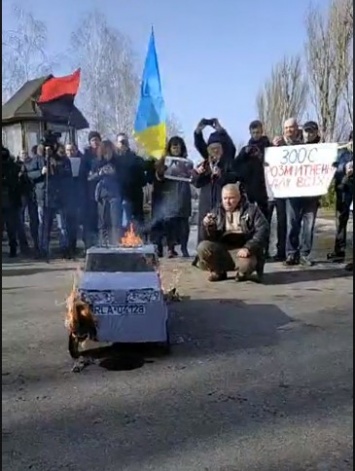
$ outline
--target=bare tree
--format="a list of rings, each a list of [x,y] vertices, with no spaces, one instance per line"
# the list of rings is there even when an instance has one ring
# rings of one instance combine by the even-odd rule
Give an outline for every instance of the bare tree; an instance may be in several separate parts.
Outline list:
[[[183,132],[181,124],[176,116],[172,113],[168,115],[167,122],[167,134],[168,138],[179,135],[179,136],[183,136]]]
[[[78,98],[79,105],[88,119],[92,128],[97,130],[107,137],[114,138],[118,132],[125,132],[131,136],[138,103],[140,81],[136,66],[136,57],[129,38],[119,31],[109,26],[106,17],[97,11],[92,11],[80,20],[80,26],[72,33],[70,55],[73,61],[73,67],[81,67],[82,81]],[[168,122],[169,131],[176,133],[179,127],[175,118],[171,116]]]
[[[332,0],[328,10],[325,15],[320,8],[315,5],[308,10],[306,21],[307,37],[306,49],[308,74],[311,85],[311,94],[324,140],[335,141],[337,137],[339,126],[338,119],[343,119],[342,103],[349,81],[350,68],[352,71],[352,64],[350,52],[352,45],[353,33],[352,0]],[[341,123],[340,128],[344,126]]]
[[[133,127],[139,99],[140,81],[136,65],[136,56],[129,39],[119,31],[109,26],[106,17],[97,11],[92,11],[80,20],[80,26],[72,33],[70,56],[73,62],[72,67],[81,67],[82,76],[80,89],[78,97],[78,104],[89,121],[92,128],[97,130],[105,136],[114,139],[119,131],[132,135]],[[181,134],[181,127],[174,115],[169,115],[167,124],[169,136]],[[137,144],[133,146],[138,150],[143,153]],[[86,138],[83,132],[81,138]]]
[[[306,109],[308,91],[307,82],[304,76],[302,68],[302,64],[300,56],[285,57],[273,67],[270,77],[260,91],[258,95],[256,104],[260,119],[263,123],[267,134],[271,137],[282,134],[283,122],[290,117],[294,117],[301,120]]]
[[[92,127],[108,137],[113,137],[119,132],[125,132],[130,133],[134,119],[139,88],[139,80],[134,65],[134,54],[129,39],[117,30],[109,26],[104,15],[96,11],[92,11],[80,20],[80,25],[72,35],[70,56],[75,67],[81,67],[82,75],[81,87],[78,97],[78,102]]]
[[[16,22],[16,29],[10,30],[3,29],[2,36],[2,47],[3,51],[2,64],[2,87],[3,101],[9,99],[26,81],[51,73],[55,62],[53,59],[49,58],[46,51],[47,41],[47,29],[45,23],[35,18],[30,12],[25,10],[17,5],[13,6],[13,12]]]
[[[347,115],[349,120],[349,124],[353,127],[353,53],[352,46],[349,51],[348,70],[348,74],[347,80],[345,85],[344,96],[344,100],[347,112]]]

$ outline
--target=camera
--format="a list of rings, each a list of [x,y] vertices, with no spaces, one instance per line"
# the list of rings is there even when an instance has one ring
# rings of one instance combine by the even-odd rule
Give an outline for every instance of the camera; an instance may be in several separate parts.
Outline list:
[[[214,127],[216,120],[215,118],[211,119],[205,119],[205,118],[201,120],[201,124],[203,124],[205,126],[210,126]]]
[[[245,150],[246,154],[253,156],[257,156],[259,153],[260,152],[258,147],[255,145],[248,145]]]
[[[45,133],[44,137],[41,141],[41,144],[45,147],[49,147],[54,151],[55,151],[59,143],[59,138],[61,137],[61,133],[57,132],[53,132],[49,130]]]

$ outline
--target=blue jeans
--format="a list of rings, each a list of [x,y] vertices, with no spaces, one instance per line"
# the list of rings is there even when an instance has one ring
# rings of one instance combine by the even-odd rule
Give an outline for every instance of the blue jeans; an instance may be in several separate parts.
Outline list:
[[[312,249],[315,223],[320,199],[311,197],[305,197],[303,198],[290,198],[286,200],[287,228],[286,251],[286,256],[296,256],[298,255],[306,257],[310,255]]]
[[[67,222],[67,217],[66,213],[63,209],[59,208],[49,208],[40,206],[42,207],[38,207],[38,213],[40,225],[39,234],[39,245],[41,252],[45,254],[49,254],[50,236],[53,224],[54,219],[56,218],[58,228],[59,232],[59,242],[61,250],[67,250],[69,245],[68,241]]]

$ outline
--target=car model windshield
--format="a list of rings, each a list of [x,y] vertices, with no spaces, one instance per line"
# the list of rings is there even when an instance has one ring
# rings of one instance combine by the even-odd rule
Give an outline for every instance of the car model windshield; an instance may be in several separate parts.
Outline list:
[[[87,255],[85,265],[85,271],[88,272],[149,272],[155,271],[157,264],[156,256],[152,254],[124,253],[92,253]]]

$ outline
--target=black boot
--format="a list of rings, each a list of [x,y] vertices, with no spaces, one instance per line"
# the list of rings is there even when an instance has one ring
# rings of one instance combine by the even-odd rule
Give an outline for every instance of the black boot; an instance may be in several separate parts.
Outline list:
[[[192,260],[192,265],[193,267],[197,267],[198,265],[199,259],[200,258],[196,255],[193,261]]]
[[[345,252],[341,251],[333,251],[335,252],[328,253],[327,256],[327,260],[328,260],[333,263],[343,263],[345,259]]]
[[[163,251],[163,245],[159,243],[160,244],[157,244],[156,248],[157,256],[160,258],[162,258],[164,254]]]
[[[190,256],[188,250],[186,246],[181,246],[181,251],[183,259],[184,258],[189,258]]]

